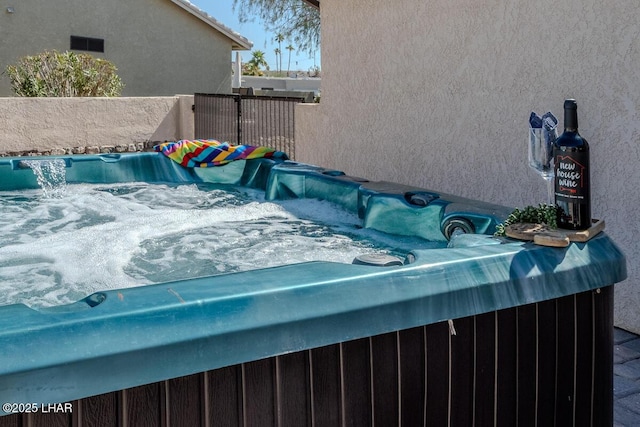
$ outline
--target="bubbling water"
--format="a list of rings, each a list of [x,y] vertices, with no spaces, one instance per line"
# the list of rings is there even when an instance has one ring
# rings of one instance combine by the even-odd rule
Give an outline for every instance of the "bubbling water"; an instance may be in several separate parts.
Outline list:
[[[47,159],[45,160],[22,160],[20,163],[30,168],[36,177],[38,185],[40,186],[44,197],[59,197],[64,194],[66,187],[66,165],[64,159]]]
[[[330,203],[316,200],[292,200],[275,203],[264,201],[262,192],[250,189],[196,184],[175,186],[142,183],[104,185],[72,184],[52,198],[37,190],[0,193],[0,305],[21,302],[31,306],[49,306],[76,301],[92,292],[309,261],[328,261],[348,263],[361,253],[402,253],[393,237],[359,228],[359,218]],[[434,245],[419,239],[408,239],[406,249]]]

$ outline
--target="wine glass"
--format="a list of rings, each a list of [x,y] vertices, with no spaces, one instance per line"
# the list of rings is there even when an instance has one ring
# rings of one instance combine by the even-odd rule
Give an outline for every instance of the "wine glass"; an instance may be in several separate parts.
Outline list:
[[[554,176],[553,159],[553,144],[557,136],[557,130],[543,127],[537,128],[529,128],[528,157],[529,166],[535,170],[546,180],[547,184],[548,197],[547,204],[551,205],[555,204],[554,188],[553,181]]]

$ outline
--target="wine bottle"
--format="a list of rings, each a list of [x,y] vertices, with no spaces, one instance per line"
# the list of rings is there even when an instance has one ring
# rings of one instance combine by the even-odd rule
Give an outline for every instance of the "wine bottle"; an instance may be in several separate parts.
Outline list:
[[[559,228],[577,230],[582,230],[591,227],[590,175],[589,148],[588,142],[578,134],[577,102],[573,99],[567,99],[564,103],[564,131],[555,142],[553,151],[555,179],[555,202],[557,206],[557,223]]]

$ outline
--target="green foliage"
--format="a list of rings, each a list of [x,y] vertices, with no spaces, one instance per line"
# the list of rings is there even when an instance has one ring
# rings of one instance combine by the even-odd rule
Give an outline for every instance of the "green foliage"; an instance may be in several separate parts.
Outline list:
[[[264,56],[265,56],[264,51],[256,50],[252,52],[252,57],[247,63],[243,64],[243,75],[258,76],[262,76],[264,73],[261,68],[264,66],[268,71],[269,67],[268,64]]]
[[[517,208],[511,213],[503,223],[496,226],[495,236],[505,236],[505,229],[508,225],[518,223],[532,223],[545,224],[552,228],[557,228],[557,207],[554,205],[540,204],[538,207],[528,206],[521,210]]]
[[[85,53],[46,51],[37,55],[22,57],[16,65],[11,65],[6,68],[6,73],[10,78],[13,91],[17,96],[30,97],[89,97],[109,97],[120,96],[123,86],[121,80],[116,73],[116,67],[109,61],[97,58]]]
[[[266,31],[277,34],[278,41],[291,40],[297,45],[298,50],[314,53],[318,48],[320,41],[320,15],[318,9],[301,0],[234,0],[234,11],[237,7],[240,22],[253,22],[256,17],[262,22]]]

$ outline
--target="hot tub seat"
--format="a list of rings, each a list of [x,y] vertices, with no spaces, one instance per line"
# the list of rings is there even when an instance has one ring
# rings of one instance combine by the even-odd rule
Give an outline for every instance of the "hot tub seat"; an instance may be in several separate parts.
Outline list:
[[[433,241],[448,241],[454,228],[450,228],[451,222],[457,220],[469,225],[466,230],[481,234],[493,234],[496,227],[512,210],[503,206],[471,200],[448,194],[411,186],[385,181],[370,181],[357,177],[351,177],[340,171],[328,170],[320,167],[292,162],[284,162],[273,167],[265,192],[267,200],[294,198],[314,198],[331,201],[352,212],[356,212],[363,221],[363,227],[398,235],[416,236]]]

